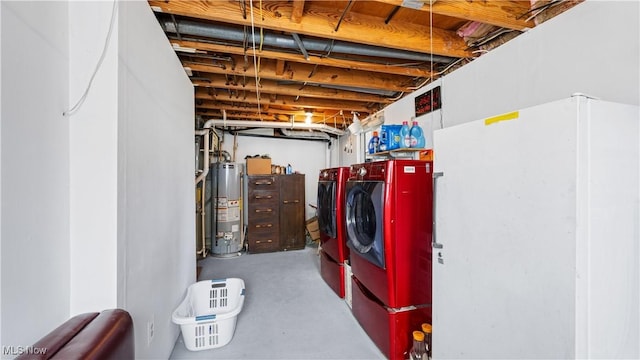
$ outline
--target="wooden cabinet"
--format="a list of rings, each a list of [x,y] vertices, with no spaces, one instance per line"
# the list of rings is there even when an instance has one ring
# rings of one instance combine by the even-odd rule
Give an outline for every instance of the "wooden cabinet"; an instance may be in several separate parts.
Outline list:
[[[247,226],[248,252],[253,253],[270,252],[275,251],[301,249],[305,247],[305,200],[304,175],[300,174],[290,175],[254,175],[248,176],[248,213]]]
[[[284,175],[280,177],[280,246],[281,250],[288,250],[301,249],[305,247],[306,238],[305,227],[305,179],[303,174],[293,174],[289,175]]]

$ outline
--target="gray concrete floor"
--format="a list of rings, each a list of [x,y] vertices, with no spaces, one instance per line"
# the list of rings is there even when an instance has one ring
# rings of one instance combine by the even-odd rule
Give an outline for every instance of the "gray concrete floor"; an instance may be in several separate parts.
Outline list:
[[[243,309],[238,317],[234,336],[230,343],[220,348],[193,352],[186,349],[181,335],[177,340],[170,359],[359,359],[386,359],[358,324],[346,303],[329,288],[320,276],[317,248],[307,246],[304,250],[259,254],[245,254],[237,258],[225,259],[211,257],[198,261],[202,269],[199,280],[233,277],[241,278],[245,281],[246,295]]]

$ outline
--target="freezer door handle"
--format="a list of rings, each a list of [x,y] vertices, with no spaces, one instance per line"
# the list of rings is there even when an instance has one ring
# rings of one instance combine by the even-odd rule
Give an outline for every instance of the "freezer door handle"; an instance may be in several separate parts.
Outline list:
[[[436,221],[436,212],[437,206],[436,202],[437,194],[437,179],[445,175],[443,172],[433,172],[433,198],[432,221],[432,248],[437,249],[442,249],[443,245],[437,242],[436,236],[437,232]]]

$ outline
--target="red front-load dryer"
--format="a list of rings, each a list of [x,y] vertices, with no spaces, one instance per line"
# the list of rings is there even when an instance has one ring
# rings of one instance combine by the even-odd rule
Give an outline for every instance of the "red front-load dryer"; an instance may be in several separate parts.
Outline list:
[[[431,322],[431,251],[432,229],[432,162],[417,160],[390,160],[352,165],[346,187],[345,202],[346,225],[353,281],[352,310],[357,320],[382,351],[391,359],[403,359],[411,346],[411,331],[416,330],[422,322]]]
[[[317,211],[321,242],[320,267],[322,277],[340,298],[345,298],[345,276],[344,263],[349,259],[349,249],[347,245],[344,210],[344,204],[345,187],[349,171],[349,167],[339,167],[320,170],[319,175],[317,201]]]

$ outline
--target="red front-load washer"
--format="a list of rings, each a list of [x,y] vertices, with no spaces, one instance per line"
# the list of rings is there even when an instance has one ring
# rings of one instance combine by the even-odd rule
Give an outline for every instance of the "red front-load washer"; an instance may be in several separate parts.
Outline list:
[[[431,267],[432,213],[432,162],[413,160],[389,160],[385,161],[351,165],[346,187],[345,204],[346,224],[351,267],[354,279],[352,309],[355,317],[381,350],[390,358],[399,359],[406,355],[414,327],[423,322],[431,322]]]
[[[339,167],[320,170],[319,175],[317,201],[317,210],[321,244],[320,261],[321,276],[340,298],[345,298],[345,286],[344,263],[349,259],[349,249],[347,245],[344,210],[344,204],[345,186],[349,171],[349,167]]]

